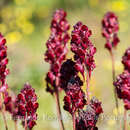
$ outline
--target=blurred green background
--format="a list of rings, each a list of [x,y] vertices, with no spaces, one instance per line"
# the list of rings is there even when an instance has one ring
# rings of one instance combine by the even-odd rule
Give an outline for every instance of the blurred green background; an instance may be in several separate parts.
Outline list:
[[[81,21],[89,27],[92,31],[93,35],[91,36],[91,40],[97,48],[96,59],[96,64],[97,66],[93,73],[90,86],[91,96],[95,96],[101,100],[103,105],[104,113],[102,116],[107,116],[111,119],[102,119],[98,122],[99,130],[115,130],[115,120],[112,118],[117,114],[114,103],[112,84],[111,63],[110,57],[108,51],[104,47],[105,40],[101,35],[101,20],[107,11],[113,11],[117,14],[119,18],[120,26],[119,36],[121,41],[117,48],[115,53],[116,63],[116,75],[123,71],[123,67],[121,63],[121,58],[125,50],[130,44],[130,31],[129,27],[130,19],[130,0],[0,0],[0,32],[5,36],[7,40],[8,50],[9,64],[10,74],[8,77],[8,83],[10,88],[17,94],[22,87],[24,83],[28,81],[35,88],[37,93],[40,106],[39,105],[38,114],[39,118],[37,124],[34,128],[34,130],[59,130],[58,123],[56,119],[56,113],[55,102],[53,98],[50,94],[45,91],[46,86],[45,83],[45,75],[49,68],[49,64],[45,63],[44,59],[44,55],[46,48],[45,44],[49,36],[50,30],[50,24],[53,12],[57,9],[62,8],[68,13],[67,19],[71,25],[71,31],[73,26],[77,21]],[[66,119],[64,121],[66,130],[72,130],[72,123],[69,114],[62,109],[63,115]],[[8,120],[9,130],[14,130],[14,123]],[[4,125],[1,125],[3,122],[0,114],[0,130],[4,130]],[[124,114],[123,113],[123,105],[120,101],[120,115]],[[63,104],[64,93],[61,93],[61,103]],[[19,130],[23,129],[19,121]],[[70,55],[67,56],[70,57]]]

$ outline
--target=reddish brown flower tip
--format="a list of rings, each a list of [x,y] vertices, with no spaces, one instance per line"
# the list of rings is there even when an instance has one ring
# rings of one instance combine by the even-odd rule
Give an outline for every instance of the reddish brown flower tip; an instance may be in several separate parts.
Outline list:
[[[47,88],[46,90],[52,94],[53,94],[54,90],[55,92],[56,90],[59,85],[56,85],[56,78],[59,82],[60,71],[61,65],[65,59],[68,50],[67,49],[67,43],[70,38],[68,33],[69,27],[68,21],[66,19],[66,12],[64,12],[61,8],[60,10],[56,10],[53,16],[53,18],[51,24],[51,33],[49,38],[47,42],[46,41],[47,50],[45,54],[45,61],[50,63],[50,70],[47,74],[46,79],[47,84]]]
[[[7,46],[4,44],[6,44],[6,40],[2,35],[0,32],[0,81],[1,83],[0,88],[0,92],[6,92],[6,91],[8,87],[8,85],[6,83],[6,76],[8,75],[9,71],[9,69],[7,69],[8,60],[7,55]]]
[[[82,22],[78,22],[75,26],[74,24],[74,30],[72,31],[71,48],[71,49],[74,54],[74,58],[76,62],[75,68],[76,66],[77,71],[81,72],[84,78],[84,66],[86,67],[89,72],[90,75],[91,73],[96,66],[95,64],[94,57],[95,52],[96,54],[96,49],[93,45],[89,39],[89,37],[90,37],[92,33],[91,30],[89,30],[87,26],[82,24]]]
[[[85,110],[80,110],[78,116],[76,118],[76,130],[92,130],[90,129],[94,130],[98,130],[97,126],[96,126],[99,116],[103,111],[102,109],[101,102],[99,102],[96,98],[92,98],[89,105],[87,105],[87,109]]]
[[[17,95],[16,101],[16,105],[18,109],[16,116],[20,119],[26,119],[27,121],[27,125],[30,130],[31,130],[36,123],[35,121],[37,120],[37,116],[36,112],[39,104],[37,102],[37,95],[35,94],[35,90],[27,83],[23,86],[25,87],[21,90],[20,94]],[[25,124],[24,120],[23,122],[23,126]]]
[[[102,34],[104,38],[105,36],[106,41],[105,48],[107,48],[110,52],[114,46],[115,49],[116,47],[120,41],[117,34],[119,30],[119,28],[118,17],[112,12],[107,12],[104,17],[102,21]]]
[[[130,46],[125,52],[124,56],[122,58],[122,62],[124,66],[124,69],[128,71],[129,71],[130,74]]]
[[[123,73],[118,76],[117,77],[115,82],[114,83],[114,84],[116,88],[116,90],[118,97],[124,101],[124,105],[127,110],[130,109],[130,73],[128,71],[124,71]]]

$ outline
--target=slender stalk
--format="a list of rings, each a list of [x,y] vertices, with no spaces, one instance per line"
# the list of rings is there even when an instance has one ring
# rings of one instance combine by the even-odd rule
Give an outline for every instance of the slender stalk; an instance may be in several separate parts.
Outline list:
[[[115,61],[113,52],[112,51],[110,52],[112,63],[112,71],[113,83],[115,80]],[[115,99],[115,103],[117,110],[118,113],[118,100],[116,90],[117,89],[113,86],[114,95]]]
[[[57,109],[57,113],[58,119],[60,126],[60,130],[64,130],[64,126],[62,118],[60,105],[59,98],[59,94],[57,90],[55,93],[56,105]]]
[[[4,110],[3,109],[1,110],[4,122],[5,125],[5,129],[8,130],[8,128],[6,118]]]
[[[17,121],[14,121],[14,124],[15,130],[18,130],[17,125]]]
[[[27,116],[25,114],[25,130],[27,130],[27,117],[26,119]]]
[[[87,70],[87,78],[86,82],[87,86],[86,88],[87,98],[87,103],[88,105],[90,101],[89,92],[89,79],[90,81],[89,76],[89,72]]]
[[[8,128],[6,118],[4,109],[3,104],[3,99],[2,101],[3,97],[2,99],[2,94],[0,94],[1,102],[0,106],[1,104],[1,111],[4,123],[5,127],[6,130],[8,130]]]
[[[73,130],[76,130],[76,125],[75,118],[75,114],[74,112],[72,116],[73,120]]]
[[[123,130],[127,130],[127,112],[125,108],[124,109],[124,126]]]

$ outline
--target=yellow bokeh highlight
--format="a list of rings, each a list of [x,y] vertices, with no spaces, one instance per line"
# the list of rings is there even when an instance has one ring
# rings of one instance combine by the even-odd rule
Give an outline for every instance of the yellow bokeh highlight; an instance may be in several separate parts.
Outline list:
[[[3,8],[0,13],[1,13],[2,20],[3,19],[6,23],[6,21],[11,19],[14,15],[13,14],[13,8],[8,6],[4,8]]]
[[[14,0],[14,1],[17,5],[21,5],[26,3],[28,1],[26,0]]]
[[[97,6],[99,2],[99,0],[90,0],[88,1],[90,6],[93,7]]]
[[[124,113],[124,106],[123,105],[119,107],[119,112],[120,114]]]
[[[117,12],[123,11],[127,9],[127,4],[125,0],[121,0],[123,1],[113,1],[111,5],[112,5],[112,10],[115,11],[119,11]]]
[[[7,29],[6,25],[4,24],[0,24],[0,32],[4,33],[2,34],[6,33]]]
[[[29,35],[27,34],[31,34],[34,30],[34,26],[30,21],[20,18],[16,20],[16,25],[20,28],[23,33]]]
[[[108,120],[107,124],[110,126],[112,126],[116,124],[116,121],[111,119],[112,120]]]
[[[106,69],[111,70],[112,68],[112,66],[111,59],[106,59],[108,60],[104,60],[103,63],[103,67]],[[122,61],[116,60],[115,63],[115,69],[116,71],[120,71],[123,70],[123,66],[121,62]]]
[[[128,23],[127,23],[124,21],[120,21],[120,32],[127,32],[128,30]]]
[[[39,7],[36,11],[37,16],[40,18],[46,18],[49,14],[49,8],[46,6],[41,6],[43,7]]]
[[[20,32],[14,31],[15,32],[11,32],[9,33],[5,36],[8,42],[6,43],[10,44],[13,44],[19,42],[21,40],[22,36]]]
[[[16,8],[14,12],[15,12],[16,19],[17,18],[26,19],[30,19],[32,17],[32,13],[33,9],[31,5],[30,7],[26,7],[22,8],[24,7],[18,8]]]

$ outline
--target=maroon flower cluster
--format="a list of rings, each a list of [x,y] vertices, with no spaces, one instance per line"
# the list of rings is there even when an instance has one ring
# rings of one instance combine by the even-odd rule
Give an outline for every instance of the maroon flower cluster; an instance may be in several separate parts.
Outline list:
[[[15,120],[17,120],[17,115],[18,109],[16,105],[16,98],[15,97],[13,98],[10,96],[5,96],[4,100],[5,110],[9,112],[12,116],[13,120],[17,121]]]
[[[22,119],[22,122],[25,127],[25,119],[27,122],[27,127],[31,130],[34,126],[35,125],[36,125],[37,116],[36,112],[38,107],[37,98],[36,93],[35,95],[35,90],[27,83],[23,86],[25,87],[21,90],[20,94],[17,95],[16,100],[16,107],[18,108],[17,113],[17,117],[20,119]]]
[[[128,71],[129,71],[130,74],[130,46],[126,51],[123,57],[122,58],[122,62],[124,66],[124,69]]]
[[[103,37],[107,38],[106,39],[106,43],[105,46],[110,52],[114,46],[114,49],[118,44],[120,41],[118,37],[117,33],[119,29],[118,17],[112,12],[107,12],[104,17],[102,21],[102,33]]]
[[[68,32],[70,26],[69,25],[66,19],[66,12],[65,12],[62,10],[56,10],[56,11],[53,16],[53,18],[51,24],[51,34],[49,39],[46,44],[47,48],[47,50],[45,54],[45,61],[50,63],[50,66],[51,64],[50,70],[47,74],[46,78],[47,84],[47,91],[53,94],[54,90],[55,92],[57,88],[56,87],[58,83],[59,85],[59,80],[60,72],[59,74],[60,68],[62,63],[65,59],[67,51],[67,43],[70,38]]]
[[[0,81],[1,83],[0,88],[0,92],[4,92],[5,93],[8,87],[7,83],[6,82],[6,76],[8,75],[9,71],[7,68],[8,61],[7,54],[7,46],[4,44],[6,44],[6,40],[5,39],[2,35],[1,33],[0,36]]]
[[[96,98],[92,98],[89,105],[88,105],[86,110],[84,111],[85,110],[80,110],[78,116],[76,118],[76,130],[98,130],[98,128],[96,126],[97,121],[99,116],[103,111],[101,106],[101,102],[99,102]]]
[[[78,110],[83,108],[86,103],[85,96],[85,94],[82,90],[80,85],[79,84],[78,80],[77,80],[74,78],[72,78],[68,84],[67,86],[66,95],[64,98],[64,109],[69,112],[73,115],[73,113],[74,113]]]
[[[67,91],[68,88],[67,87],[68,84],[71,79],[74,78],[78,81],[78,82],[81,87],[83,83],[80,79],[78,75],[78,71],[76,70],[75,65],[76,64],[73,60],[72,62],[72,59],[67,59],[62,65],[60,71],[60,87],[66,91]]]
[[[119,75],[114,83],[114,85],[115,85],[118,97],[124,101],[124,106],[126,110],[130,110],[130,73],[128,71],[124,71],[123,73]]]
[[[89,38],[91,35],[91,30],[89,30],[87,26],[82,24],[82,22],[78,22],[74,27],[74,30],[72,31],[71,48],[72,52],[75,54],[74,57],[74,58],[76,62],[75,69],[76,67],[77,71],[81,72],[81,73],[84,77],[84,66],[86,67],[90,75],[91,73],[95,67],[94,54],[96,53],[96,49],[93,45],[89,39]]]

